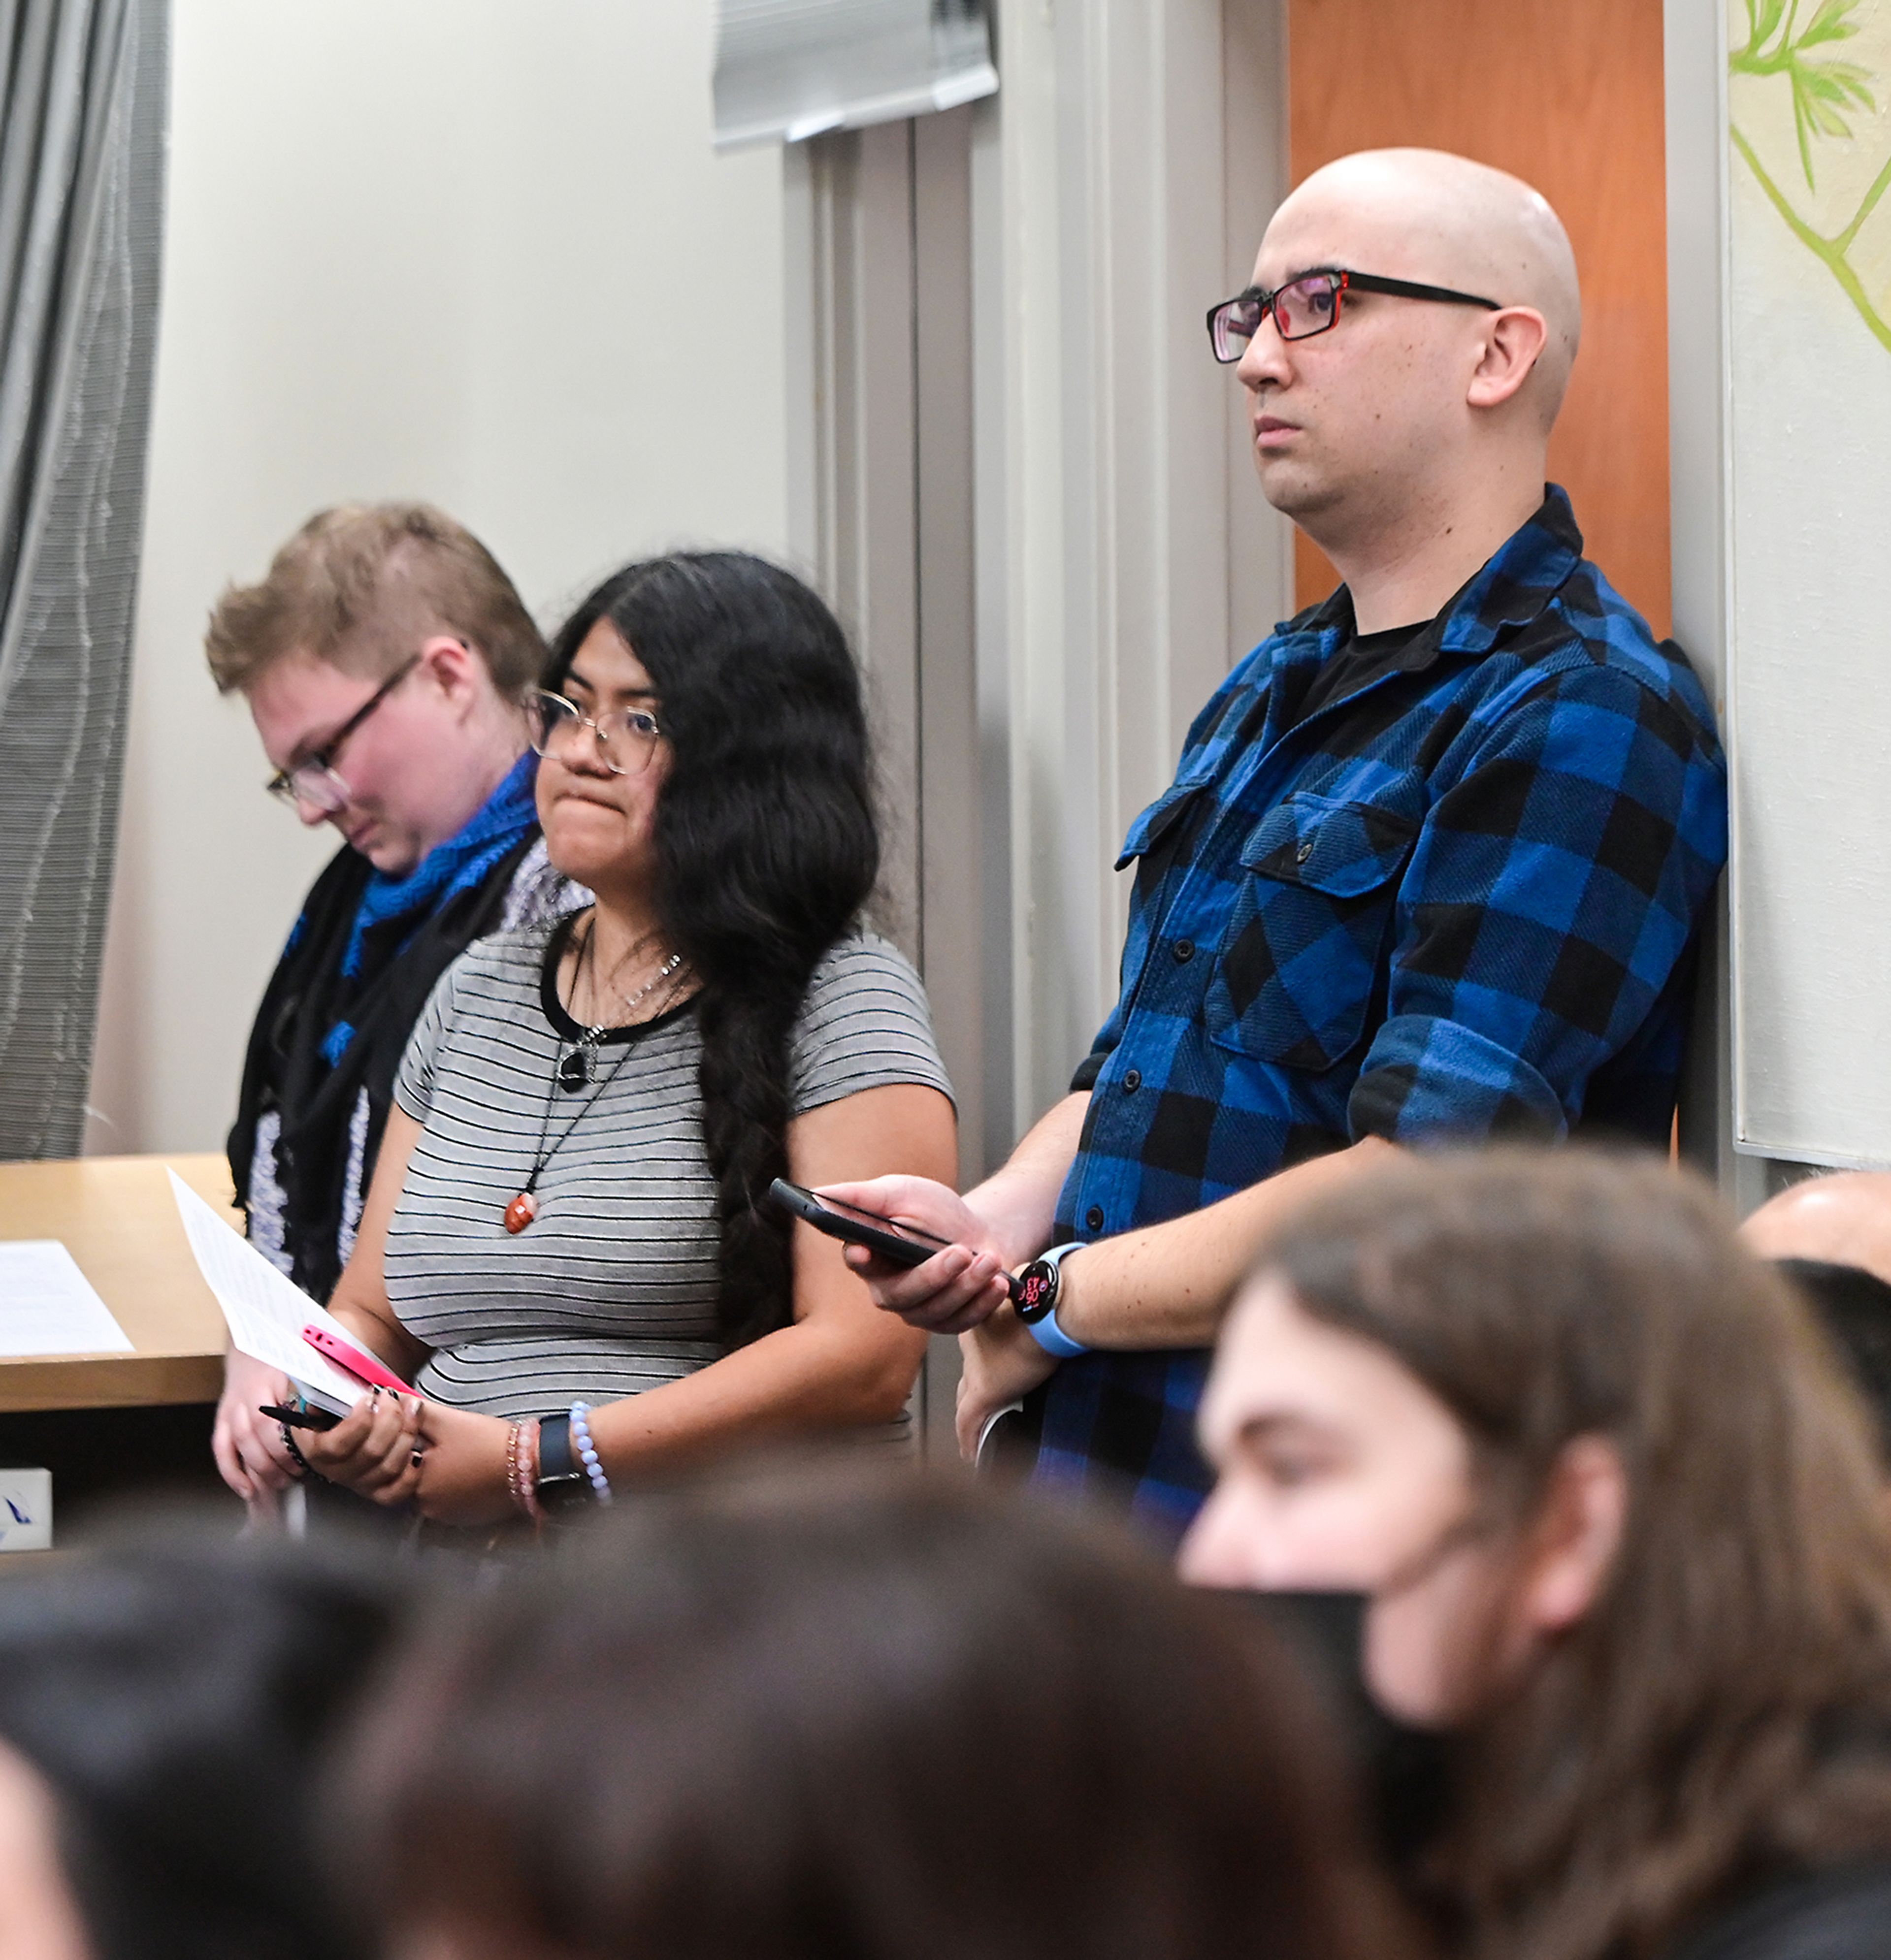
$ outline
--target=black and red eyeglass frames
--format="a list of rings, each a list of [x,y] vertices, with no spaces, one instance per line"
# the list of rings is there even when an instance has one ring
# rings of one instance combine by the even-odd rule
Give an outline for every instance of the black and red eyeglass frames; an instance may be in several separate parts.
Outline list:
[[[1215,359],[1226,365],[1239,361],[1270,311],[1283,340],[1300,340],[1329,330],[1339,320],[1344,294],[1352,290],[1500,310],[1500,302],[1451,289],[1361,273],[1342,268],[1315,268],[1270,291],[1255,286],[1209,309],[1206,321]]]

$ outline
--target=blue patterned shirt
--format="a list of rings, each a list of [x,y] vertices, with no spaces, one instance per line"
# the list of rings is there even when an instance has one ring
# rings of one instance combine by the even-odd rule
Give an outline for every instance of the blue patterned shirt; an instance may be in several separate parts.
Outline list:
[[[1726,773],[1708,702],[1692,671],[1587,562],[1566,495],[1552,485],[1540,508],[1389,667],[1301,718],[1297,710],[1313,675],[1352,637],[1345,589],[1278,629],[1235,667],[1191,728],[1174,782],[1130,827],[1119,867],[1139,861],[1116,1005],[1072,1086],[1092,1092],[1081,1142],[1059,1204],[1058,1241],[1099,1239],[1203,1208],[1295,1163],[1375,1134],[1406,1144],[1603,1131],[1666,1144],[1690,998],[1694,931],[1726,856]],[[1132,1510],[1165,1534],[1186,1526],[1211,1481],[1193,1435],[1208,1351],[1097,1353],[1065,1363],[1036,1397],[1039,1480],[1127,1494]]]

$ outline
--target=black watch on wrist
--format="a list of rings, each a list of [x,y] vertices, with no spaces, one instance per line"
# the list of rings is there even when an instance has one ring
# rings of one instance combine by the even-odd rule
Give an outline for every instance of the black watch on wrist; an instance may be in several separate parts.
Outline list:
[[[560,1512],[581,1507],[591,1502],[592,1493],[588,1476],[571,1446],[571,1415],[563,1412],[541,1418],[539,1427],[539,1468],[536,1490],[540,1501],[548,1512]]]
[[[1052,1313],[1057,1304],[1062,1263],[1067,1256],[1081,1248],[1084,1242],[1074,1242],[1056,1247],[1029,1262],[1018,1271],[1014,1290],[1014,1303],[1019,1319],[1028,1326],[1040,1322]]]

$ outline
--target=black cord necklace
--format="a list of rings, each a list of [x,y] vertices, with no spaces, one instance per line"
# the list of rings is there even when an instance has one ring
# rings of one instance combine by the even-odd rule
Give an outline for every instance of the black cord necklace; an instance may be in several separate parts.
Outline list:
[[[554,1095],[560,1090],[571,1094],[591,1081],[591,1058],[610,1026],[606,1023],[585,1028],[575,1046],[562,1051],[548,1081],[535,1158],[524,1185],[505,1208],[502,1220],[508,1233],[516,1235],[527,1228],[539,1213],[536,1185],[546,1167],[592,1106],[597,1103],[622,1068],[635,1042],[627,1037],[610,1069],[592,1085],[592,1092],[576,1109],[549,1149],[546,1145]],[[649,983],[624,1004],[628,1014],[681,966],[681,954],[673,954]],[[572,995],[575,1001],[578,977],[591,951],[594,915],[573,969]]]

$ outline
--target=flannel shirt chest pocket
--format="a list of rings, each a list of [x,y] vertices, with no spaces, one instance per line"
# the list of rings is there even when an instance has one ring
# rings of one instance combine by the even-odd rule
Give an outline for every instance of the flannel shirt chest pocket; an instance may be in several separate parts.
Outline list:
[[[1408,775],[1380,787],[1370,798],[1349,800],[1297,791],[1265,814],[1250,832],[1239,855],[1244,876],[1221,945],[1205,1008],[1210,1039],[1225,1049],[1314,1073],[1332,1068],[1360,1041],[1390,931],[1399,877],[1418,835],[1425,803],[1421,778]]]

